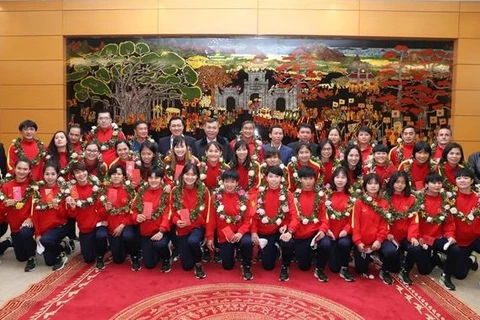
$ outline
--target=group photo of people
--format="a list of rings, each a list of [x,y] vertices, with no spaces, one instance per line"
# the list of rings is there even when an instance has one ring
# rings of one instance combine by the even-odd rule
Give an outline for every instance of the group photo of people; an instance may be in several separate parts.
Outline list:
[[[247,282],[255,279],[251,264],[256,263],[281,281],[289,281],[291,267],[310,273],[320,282],[327,282],[330,277],[339,277],[350,283],[363,278],[393,285],[395,273],[405,285],[413,285],[411,271],[427,276],[436,266],[442,270],[439,283],[449,290],[456,290],[455,279],[461,280],[478,268],[476,253],[480,253],[480,199],[476,185],[480,180],[480,164],[478,153],[466,159],[461,145],[453,141],[451,128],[439,128],[433,146],[419,138],[413,125],[404,126],[395,147],[373,142],[374,130],[366,125],[360,125],[353,138],[345,144],[340,129],[331,127],[325,140],[316,140],[315,128],[309,123],[298,123],[296,141],[284,145],[283,126],[272,125],[269,129],[267,142],[258,138],[255,123],[250,120],[243,121],[239,137],[230,141],[219,135],[220,125],[218,119],[210,118],[201,125],[205,136],[198,140],[184,133],[185,125],[183,117],[173,116],[168,121],[169,134],[155,141],[150,136],[147,121],[137,121],[134,125],[134,135],[128,138],[114,121],[109,110],[99,110],[97,114],[97,125],[86,133],[76,123],[54,133],[49,141],[41,141],[36,136],[39,129],[35,120],[25,120],[18,125],[20,136],[4,147],[5,163],[1,168],[0,205],[0,255],[12,248],[16,260],[25,263],[24,272],[34,272],[40,258],[55,272],[64,268],[72,252],[79,251],[85,262],[102,271],[108,253],[115,264],[123,264],[135,271],[158,268],[161,274],[177,268],[190,272],[198,279],[206,278],[204,263],[220,263],[224,269],[239,273]],[[372,263],[381,265],[379,273],[373,272]]]

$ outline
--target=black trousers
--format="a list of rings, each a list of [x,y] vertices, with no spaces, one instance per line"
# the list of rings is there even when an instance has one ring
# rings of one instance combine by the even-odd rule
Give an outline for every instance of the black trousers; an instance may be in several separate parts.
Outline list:
[[[36,243],[34,239],[34,232],[33,228],[22,227],[19,232],[11,233],[11,234],[15,256],[18,261],[23,262],[32,257],[35,257]]]
[[[181,265],[184,270],[192,270],[195,264],[200,262],[202,255],[201,244],[203,241],[205,233],[205,227],[198,227],[193,229],[190,234],[178,237],[178,245],[180,256]]]
[[[347,236],[339,238],[335,240],[331,240],[332,243],[330,249],[329,258],[328,263],[329,261],[329,267],[332,272],[338,273],[342,267],[347,267],[349,263],[352,247],[353,241],[352,243],[351,235],[347,235]]]
[[[311,242],[315,235],[314,235],[306,239],[294,239],[295,251],[295,255],[297,259],[298,265],[301,270],[305,271],[309,270],[312,264],[312,258],[315,254],[316,259],[315,264],[317,268],[324,268],[327,262],[332,242],[330,238],[325,236],[317,243],[316,250],[310,246]]]
[[[383,262],[382,266],[382,270],[392,272],[393,268],[393,262],[396,255],[397,254],[395,245],[388,240],[384,240],[378,252]],[[356,274],[368,273],[368,267],[370,260],[370,254],[360,253],[355,245],[354,252],[355,268]]]
[[[64,249],[60,244],[61,244],[62,239],[66,237],[68,232],[68,228],[66,224],[64,225],[55,227],[49,230],[41,236],[40,242],[45,248],[43,255],[46,266],[53,266],[56,260]]]
[[[235,243],[225,242],[218,244],[220,256],[222,260],[222,267],[227,270],[233,269],[235,262],[235,251],[238,247],[240,250],[242,261],[242,265],[247,266],[251,266],[252,257],[253,253],[253,246],[250,233],[245,233],[242,237],[239,242]]]
[[[467,277],[468,273],[472,266],[472,262],[469,256],[472,255],[473,251],[480,253],[480,237],[473,242],[468,246],[464,247],[459,247],[459,251],[458,258],[456,261],[455,266],[453,273],[454,276],[459,279],[463,279]]]
[[[437,252],[442,252],[447,255],[447,259],[444,268],[444,273],[447,275],[452,275],[455,269],[455,264],[457,263],[460,250],[456,244],[450,245],[447,251],[443,250],[444,245],[449,241],[444,237],[442,237],[435,240],[432,246],[428,246],[428,250],[422,250],[419,255],[419,258],[417,262],[417,267],[420,274],[430,274],[435,266],[434,261],[434,257],[433,255]]]
[[[116,237],[109,235],[109,239],[112,255],[113,261],[118,264],[123,263],[126,257],[127,252],[131,256],[138,256],[138,234],[133,226],[129,225],[124,227],[122,234]]]
[[[267,245],[262,249],[262,265],[265,270],[274,270],[279,251],[279,247],[282,251],[282,265],[289,266],[292,260],[294,252],[294,243],[293,238],[286,242],[278,239],[280,235],[277,231],[276,233],[268,235],[258,234],[259,238],[263,238],[268,241]]]
[[[146,268],[149,269],[155,268],[158,264],[160,260],[166,260],[170,258],[170,251],[168,247],[169,241],[168,237],[165,233],[160,241],[155,241],[151,240],[151,236],[141,236],[141,246],[144,263]]]
[[[421,246],[414,246],[410,244],[406,238],[405,238],[400,241],[398,250],[396,255],[393,261],[393,265],[392,272],[398,273],[403,266],[404,271],[410,272],[415,264],[418,260],[422,250],[423,250]]]
[[[106,252],[108,244],[108,231],[107,227],[102,226],[100,227],[96,227],[93,231],[86,233],[80,233],[79,238],[81,249],[81,253],[86,263],[94,263],[96,256],[104,256]]]

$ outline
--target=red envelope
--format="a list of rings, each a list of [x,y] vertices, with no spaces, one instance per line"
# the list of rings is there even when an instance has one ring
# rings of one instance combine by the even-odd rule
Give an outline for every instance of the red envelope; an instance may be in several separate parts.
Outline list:
[[[222,231],[222,232],[225,236],[227,240],[227,241],[231,241],[232,237],[233,239],[234,233],[231,228],[230,226],[227,226],[220,230]]]
[[[107,198],[109,203],[114,204],[117,202],[118,191],[119,190],[110,188],[109,190],[108,188]]]
[[[437,239],[428,235],[422,235],[423,242],[428,245],[431,246],[432,246],[434,242]]]
[[[149,202],[144,202],[143,205],[143,214],[146,218],[147,219],[151,219],[153,208],[153,203]]]
[[[416,190],[420,190],[424,189],[424,182],[422,181],[415,181],[415,188]]]
[[[177,180],[178,180],[179,177],[184,167],[184,165],[178,165],[177,163],[175,170],[174,179]]]
[[[14,186],[13,189],[13,199],[17,201],[20,201],[22,198],[22,194],[21,187],[19,186]]]
[[[126,171],[127,175],[131,175],[133,171],[135,168],[135,162],[133,161],[126,161]]]
[[[48,203],[52,203],[54,199],[54,195],[53,194],[52,189],[45,189],[46,202]]]
[[[131,171],[132,183],[133,181],[136,185],[140,185],[141,181],[140,169],[133,169],[132,173]]]
[[[79,198],[79,194],[77,189],[75,185],[70,189],[70,195],[73,199],[78,200]]]
[[[190,214],[190,213],[188,209],[182,209],[178,211],[179,216],[180,214],[180,219],[184,222],[185,222],[187,226],[190,225],[191,225]]]

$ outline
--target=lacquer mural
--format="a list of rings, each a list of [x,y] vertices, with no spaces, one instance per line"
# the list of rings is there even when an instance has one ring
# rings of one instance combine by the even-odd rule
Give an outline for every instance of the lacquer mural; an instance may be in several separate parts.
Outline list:
[[[374,131],[376,140],[389,144],[394,144],[403,126],[408,124],[416,126],[421,139],[431,140],[440,126],[449,125],[451,110],[451,98],[453,42],[362,40],[340,40],[309,38],[229,38],[83,38],[67,39],[67,93],[68,123],[80,123],[85,131],[95,124],[96,111],[108,107],[116,121],[127,134],[131,134],[134,122],[139,119],[146,120],[154,137],[166,134],[168,119],[174,115],[181,115],[186,120],[186,132],[198,137],[205,119],[212,116],[220,119],[223,135],[233,139],[243,120],[252,119],[259,125],[258,134],[266,140],[268,128],[274,124],[282,125],[287,139],[295,139],[297,123],[307,122],[317,129],[316,139],[322,139],[331,126],[340,127],[345,141],[351,140],[360,124],[368,124]]]

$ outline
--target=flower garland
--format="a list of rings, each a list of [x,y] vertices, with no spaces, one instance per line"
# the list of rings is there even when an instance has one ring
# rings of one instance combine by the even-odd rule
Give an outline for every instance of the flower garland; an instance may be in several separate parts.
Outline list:
[[[417,212],[417,207],[416,203],[408,210],[404,212],[401,212],[395,209],[392,204],[392,196],[385,192],[383,198],[388,202],[389,206],[388,210],[392,215],[392,220],[398,220],[403,219],[408,217],[409,218],[413,217]]]
[[[207,173],[208,167],[206,158],[204,158],[203,157],[202,162],[201,161],[198,165],[200,177],[200,180],[204,181],[207,177]],[[219,161],[218,161],[220,165],[220,175],[226,170],[230,169],[229,165],[224,161],[222,157],[220,157]]]
[[[367,195],[363,192],[360,196],[360,198],[363,202],[365,204],[369,206],[373,211],[381,216],[387,223],[391,224],[395,219],[393,215],[389,212],[382,208],[382,207],[378,206],[378,202],[372,198],[373,197]]]
[[[295,181],[293,181],[297,189],[301,188],[301,181],[298,175],[298,160],[296,157],[292,157],[290,162],[288,166],[293,173],[292,175],[294,180]],[[312,160],[313,159],[309,159],[309,164],[306,166],[308,166],[313,163],[314,164],[318,164],[319,166],[319,170],[321,171],[323,166],[321,161],[317,162]],[[323,184],[323,175],[319,175],[318,180],[317,178],[316,184],[320,185],[321,187]]]
[[[222,185],[216,189],[213,195],[214,199],[214,203],[213,204],[218,216],[220,220],[224,221],[228,224],[232,223],[236,225],[236,224],[240,222],[246,212],[248,199],[247,194],[242,188],[238,187],[235,191],[238,196],[238,201],[237,208],[240,212],[234,216],[226,215],[224,206],[221,201],[222,201],[224,192],[224,186]]]
[[[319,185],[315,185],[314,190],[313,190],[315,194],[312,212],[310,216],[307,216],[303,215],[303,210],[302,212],[300,201],[299,201],[302,191],[302,189],[296,189],[293,195],[297,206],[298,211],[299,219],[302,224],[306,225],[311,222],[315,224],[319,222],[319,220],[317,217],[318,213],[318,209],[322,198],[324,196],[324,192],[321,190],[321,186]]]
[[[196,207],[190,211],[190,217],[189,215],[191,221],[195,221],[203,210],[205,209],[205,205],[203,204],[206,191],[206,186],[203,182],[199,181],[197,185],[197,192]],[[174,190],[173,195],[173,204],[174,208],[178,211],[183,208],[182,201],[182,197],[183,187],[178,183]]]
[[[433,143],[431,146],[431,153],[432,157],[434,156],[438,147],[438,144],[437,143]]]
[[[32,160],[31,161],[31,165],[32,167],[38,164],[42,160],[45,155],[44,145],[42,141],[37,139],[35,139],[36,145],[37,143],[38,152],[34,159]],[[13,144],[15,147],[15,153],[17,154],[18,158],[28,158],[25,153],[21,144],[22,138],[18,138],[13,140]]]
[[[99,177],[92,175],[89,174],[87,178],[89,184],[92,185],[92,195],[83,200],[81,199],[77,199],[75,200],[76,204],[77,207],[82,208],[83,208],[94,205],[98,198],[101,190]],[[69,184],[73,186],[78,182],[75,180],[70,180]]]
[[[369,161],[367,163],[365,166],[368,170],[368,173],[376,173],[376,170],[377,164],[376,160],[372,157],[373,158]],[[385,163],[385,167],[387,167],[391,165],[391,164],[390,160],[387,159]]]
[[[402,163],[405,159],[404,158],[404,149],[403,151],[404,146],[403,139],[399,138],[397,140],[397,146],[396,151],[398,163]]]
[[[468,214],[464,213],[460,211],[455,207],[452,207],[450,210],[451,215],[468,224],[469,225],[471,225],[476,218],[480,216],[480,199],[479,197],[476,206],[472,208]],[[455,193],[453,197],[453,198],[457,198]]]
[[[427,223],[442,224],[446,219],[449,212],[456,212],[457,210],[453,205],[455,204],[453,198],[453,193],[447,191],[446,193],[443,189],[440,191],[441,201],[441,206],[442,210],[440,214],[439,214],[434,217],[430,216],[425,210],[425,198],[426,192],[422,192],[417,194],[417,203],[418,213]]]
[[[162,215],[165,209],[167,202],[169,194],[165,192],[162,192],[157,209],[152,212],[151,217],[152,220],[155,220]],[[149,187],[148,183],[144,182],[140,187],[137,193],[136,200],[136,204],[135,209],[136,207],[137,212],[142,213],[144,209],[143,196],[148,189]],[[164,185],[162,182],[160,185],[160,189],[164,189]]]
[[[325,200],[326,212],[329,218],[333,220],[341,220],[344,218],[351,216],[356,199],[355,197],[351,196],[350,196],[348,201],[347,204],[347,208],[343,211],[344,212],[333,209],[332,204],[331,197],[333,194],[333,190],[329,188],[326,192],[326,196]]]
[[[259,160],[260,153],[262,149],[262,144],[261,140],[254,138],[253,143],[254,141],[254,151],[252,155],[251,154],[251,159],[255,161],[259,161],[260,159]],[[239,141],[242,140],[242,137],[240,136],[235,140]],[[249,144],[248,142],[247,145]]]
[[[261,184],[265,184],[266,182],[264,178],[267,176],[267,171],[268,167],[266,163],[265,162],[260,165],[260,174],[262,178]],[[282,169],[283,173],[283,175],[281,181],[282,184],[287,180],[284,178],[288,176],[288,171],[286,166],[282,163],[278,166]]]
[[[352,184],[349,190],[350,194],[354,196],[355,197],[357,197],[361,195],[362,191],[363,178],[362,176],[358,176],[356,182]]]
[[[91,130],[91,134],[93,134],[92,141],[96,142],[100,147],[100,152],[105,151],[114,147],[116,142],[118,141],[118,137],[121,130],[121,129],[116,123],[112,123],[111,126],[113,130],[112,135],[112,137],[108,140],[104,142],[100,142],[97,138],[97,134],[99,129],[97,126],[92,126]]]
[[[260,186],[257,201],[257,208],[256,212],[259,218],[263,224],[268,224],[272,225],[275,224],[280,226],[284,219],[286,213],[288,213],[290,209],[288,203],[288,190],[285,185],[281,185],[280,188],[279,199],[279,203],[277,213],[273,218],[268,217],[264,208],[265,204],[264,200],[266,192],[268,188],[264,186]]]
[[[16,202],[15,207],[16,210],[21,210],[24,206],[33,191],[33,184],[30,184],[26,189],[22,196],[22,198]],[[0,186],[7,182],[8,182],[14,179],[13,175],[9,174],[7,174],[5,178],[0,184]],[[2,192],[2,188],[0,187],[0,201],[5,201],[9,199],[9,197]]]
[[[443,186],[444,186],[446,190],[452,191],[456,191],[457,189],[456,185],[453,184],[447,179],[445,169],[445,162],[441,161],[440,161],[437,166],[438,166],[438,170],[440,175],[445,178],[443,182]],[[458,164],[459,168],[464,168],[464,165],[460,164]]]
[[[109,215],[119,215],[125,213],[130,212],[130,201],[134,199],[135,195],[135,189],[131,187],[131,183],[128,179],[124,183],[124,187],[127,192],[128,196],[128,200],[125,205],[119,208],[113,208],[108,211]],[[105,206],[108,202],[107,193],[108,188],[110,184],[110,180],[107,178],[104,182],[104,186],[101,190],[101,194],[100,199],[101,203]]]
[[[33,193],[33,202],[35,210],[47,210],[52,208],[52,202],[57,204],[61,202],[63,198],[65,198],[69,192],[68,186],[63,178],[61,176],[56,180],[59,187],[58,191],[55,197],[51,203],[43,202],[42,197],[40,193],[40,188],[47,185],[45,181],[40,181],[32,185]]]
[[[61,176],[63,176],[69,173],[70,173],[71,168],[74,163],[78,162],[79,155],[73,150],[70,151],[69,160],[66,166],[66,167],[60,170],[58,175]],[[47,157],[49,156],[47,153],[46,158],[48,161]]]
[[[413,165],[414,161],[414,159],[409,159],[403,162],[405,164],[403,170],[404,171],[411,177],[411,173],[410,173],[412,165]],[[434,161],[430,160],[429,159],[428,164],[430,172],[435,172],[436,163]]]
[[[251,190],[256,184],[256,172],[259,172],[260,168],[260,166],[258,162],[252,160],[250,163],[250,167],[248,173],[248,181],[246,190]]]

